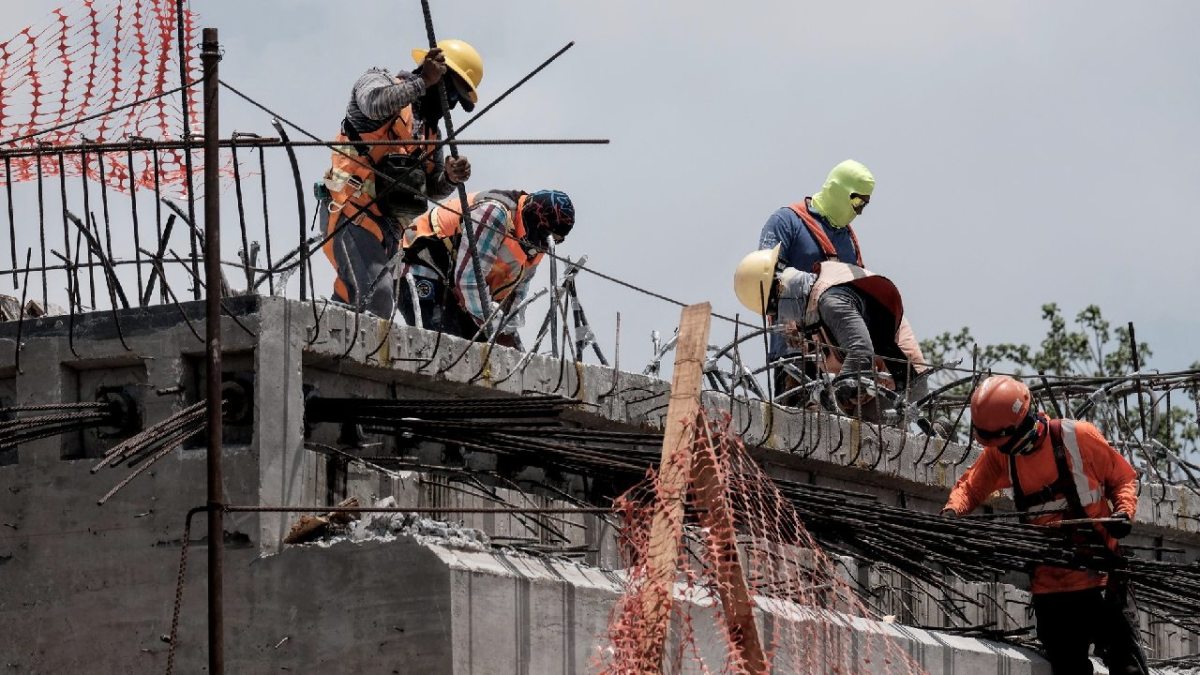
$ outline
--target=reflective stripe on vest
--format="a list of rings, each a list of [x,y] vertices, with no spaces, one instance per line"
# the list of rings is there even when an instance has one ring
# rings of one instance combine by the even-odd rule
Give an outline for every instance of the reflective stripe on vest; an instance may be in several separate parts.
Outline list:
[[[1083,462],[1075,430],[1075,420],[1064,419],[1049,422],[1059,424],[1067,462],[1070,470],[1069,483],[1079,497],[1080,505],[1085,508],[1104,499],[1105,495],[1102,487],[1092,488],[1088,477],[1084,470]],[[1036,505],[1031,505],[1025,512],[1032,515],[1048,512],[1060,512],[1069,508],[1070,500],[1066,496]],[[1065,486],[1068,484],[1060,474],[1059,478]]]
[[[824,230],[823,226],[809,213],[808,203],[811,198],[807,198],[802,202],[794,203],[789,207],[802,221],[820,248],[826,259],[835,261],[840,259],[835,247]],[[864,267],[859,244],[852,226],[846,225],[855,251],[856,259],[855,264],[860,267]]]

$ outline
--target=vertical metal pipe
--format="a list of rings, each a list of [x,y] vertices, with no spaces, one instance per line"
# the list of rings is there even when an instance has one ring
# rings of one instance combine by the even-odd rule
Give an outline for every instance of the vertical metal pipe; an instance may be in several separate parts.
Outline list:
[[[84,144],[80,152],[81,174],[81,189],[83,197],[85,224],[90,222],[90,192],[88,186],[88,172],[90,164],[86,149],[87,138],[82,140]],[[95,270],[95,258],[90,245],[87,252],[87,260],[89,287],[89,300],[91,309],[97,309]]]
[[[40,154],[36,156],[37,162],[37,191],[38,213],[38,227],[40,252],[42,292],[42,302],[44,311],[48,311],[49,302],[48,297],[47,245],[46,240],[45,208],[44,201],[44,178],[42,164],[43,158]]]
[[[1137,397],[1137,406],[1139,415],[1142,434],[1142,443],[1148,442],[1146,413],[1143,401],[1143,388],[1140,374],[1141,366],[1139,349],[1135,334],[1134,323],[1131,321],[1127,324],[1130,344],[1132,365],[1134,369],[1134,373]]]
[[[104,242],[107,261],[106,266],[111,267],[115,259],[113,254],[108,194],[104,164],[105,160],[103,151],[97,150],[98,180],[101,196],[102,214],[104,226]],[[97,225],[97,237],[99,237],[98,224]]]
[[[130,198],[133,238],[135,245],[135,268],[137,283],[137,294],[140,306],[144,306],[143,297],[143,277],[141,255],[140,229],[137,205],[136,186],[137,182],[134,173],[134,163],[132,143],[127,150],[126,159],[126,166],[128,173],[128,186]]]
[[[549,318],[550,324],[551,354],[553,358],[557,359],[559,355],[558,350],[557,319],[557,314],[559,303],[559,296],[557,266],[557,257],[555,253],[555,247],[551,238],[547,243],[549,257],[550,289],[550,309]]]
[[[204,196],[206,307],[206,357],[207,435],[208,570],[209,574],[208,604],[209,671],[213,675],[223,675],[223,599],[222,595],[223,505],[221,454],[222,442],[221,345],[220,326],[221,308],[220,229],[218,67],[220,56],[217,28],[204,28],[201,55],[204,74]]]
[[[184,87],[181,92],[181,110],[183,122],[183,139],[185,143],[184,159],[187,194],[188,219],[190,223],[196,223],[195,210],[192,150],[190,143],[192,139],[190,112],[190,104],[191,88],[186,86],[188,82],[187,73],[187,54],[185,38],[185,0],[176,0],[177,56],[179,68],[180,85]],[[200,276],[198,263],[197,238],[194,229],[190,237],[191,247],[190,252],[193,276],[193,300],[200,300]]]
[[[15,287],[18,283],[18,274],[17,270],[18,264],[17,255],[16,236],[12,190],[11,160],[7,155],[5,158],[5,184],[7,196],[7,207],[10,241],[10,247],[12,266],[12,278]],[[26,268],[30,266],[27,263]],[[40,161],[40,157],[36,158]]]
[[[59,183],[61,199],[62,220],[63,230],[64,253],[68,263],[66,273],[70,276],[76,272],[69,263],[71,259],[70,229],[69,222],[67,218],[67,192],[65,159],[63,153],[59,152],[57,155],[57,165],[59,176]],[[69,302],[78,297],[78,289],[76,285],[75,294],[69,298]]]
[[[259,154],[259,159],[263,212],[263,232],[266,260],[264,267],[266,270],[269,294],[273,296],[275,291],[274,282],[274,273],[271,269],[274,263],[272,256],[272,250],[269,221],[269,212],[267,200],[267,179],[264,149],[260,146],[258,150]]]
[[[253,289],[254,280],[251,268],[250,249],[246,225],[244,204],[240,170],[235,143],[230,147],[234,178],[235,192],[237,203],[237,208],[241,238],[243,270],[247,280],[246,293],[249,294]],[[233,135],[237,137],[237,131]]]

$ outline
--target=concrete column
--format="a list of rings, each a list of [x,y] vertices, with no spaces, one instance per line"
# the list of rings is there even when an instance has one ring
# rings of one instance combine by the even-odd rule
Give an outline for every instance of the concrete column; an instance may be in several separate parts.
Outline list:
[[[23,340],[25,344],[21,356],[21,368],[23,372],[17,373],[15,379],[16,405],[30,405],[60,403],[73,400],[74,393],[66,391],[62,361],[71,357],[66,338],[52,337],[38,337]],[[58,435],[21,444],[19,450],[19,464],[43,467],[57,464],[61,459],[62,438]]]
[[[264,505],[308,505],[321,503],[323,496],[315,491],[317,466],[314,454],[305,450],[303,443],[303,334],[305,326],[303,312],[307,306],[272,297],[265,297],[261,299],[258,341],[255,350],[255,415],[256,425],[254,447],[259,463],[259,504]],[[262,513],[259,519],[259,549],[265,553],[277,552],[289,523],[297,514]]]

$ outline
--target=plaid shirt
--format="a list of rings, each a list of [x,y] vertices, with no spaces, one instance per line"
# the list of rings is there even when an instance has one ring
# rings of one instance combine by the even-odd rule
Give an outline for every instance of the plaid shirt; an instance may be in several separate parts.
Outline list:
[[[470,207],[481,271],[485,279],[482,283],[475,275],[468,243],[464,235],[457,249],[455,272],[455,285],[464,309],[481,325],[491,313],[490,303],[508,301],[507,306],[510,311],[527,297],[536,269],[525,270],[505,243],[510,227],[510,213],[496,201],[483,199]],[[523,310],[511,318],[501,332],[513,335],[524,323]],[[502,278],[494,278],[498,261],[510,272]],[[480,295],[488,306],[480,306]],[[490,284],[485,281],[492,276]]]

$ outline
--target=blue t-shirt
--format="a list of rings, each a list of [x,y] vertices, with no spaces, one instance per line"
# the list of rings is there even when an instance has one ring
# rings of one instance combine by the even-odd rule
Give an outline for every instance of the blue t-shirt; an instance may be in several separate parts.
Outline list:
[[[816,263],[825,260],[825,255],[801,218],[789,207],[783,207],[774,212],[765,223],[760,234],[759,249],[773,248],[777,243],[782,243],[780,259],[784,266],[791,267],[804,271],[811,271]],[[808,211],[822,226],[825,233],[835,248],[840,261],[856,265],[858,256],[849,228],[833,228],[824,217],[809,206]]]

